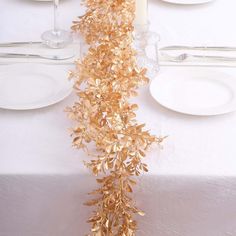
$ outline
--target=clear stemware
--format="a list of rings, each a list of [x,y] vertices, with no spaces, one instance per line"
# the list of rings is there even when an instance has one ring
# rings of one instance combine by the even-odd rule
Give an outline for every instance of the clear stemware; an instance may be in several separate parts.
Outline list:
[[[65,30],[60,29],[58,23],[58,16],[59,0],[53,0],[54,8],[54,26],[52,30],[47,31],[43,33],[41,37],[43,41],[44,44],[52,48],[62,48],[66,46],[68,44],[72,42],[72,38],[71,33]]]

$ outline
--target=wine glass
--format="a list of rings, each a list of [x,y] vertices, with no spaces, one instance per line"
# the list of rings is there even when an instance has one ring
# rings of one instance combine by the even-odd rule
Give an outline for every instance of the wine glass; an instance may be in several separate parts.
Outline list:
[[[58,25],[58,16],[59,0],[53,0],[54,10],[54,28],[51,30],[44,32],[41,37],[43,41],[44,44],[52,48],[62,48],[66,46],[68,44],[72,42],[72,38],[71,33],[65,30],[60,29]]]

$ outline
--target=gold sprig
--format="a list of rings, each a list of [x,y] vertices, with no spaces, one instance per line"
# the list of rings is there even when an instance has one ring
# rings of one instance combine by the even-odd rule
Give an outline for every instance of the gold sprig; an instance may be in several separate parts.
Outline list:
[[[135,0],[87,0],[83,2],[87,7],[86,14],[76,21],[72,27],[73,31],[80,31],[84,36],[86,41],[90,46],[87,54],[82,60],[77,62],[75,71],[71,72],[71,77],[75,77],[75,91],[80,99],[71,108],[67,108],[69,116],[76,124],[72,133],[74,146],[79,149],[83,149],[90,154],[91,150],[96,150],[94,159],[86,162],[86,166],[97,176],[102,173],[104,178],[97,178],[99,188],[91,193],[95,197],[85,204],[96,207],[94,214],[88,221],[92,226],[90,236],[134,236],[137,229],[137,223],[133,218],[133,214],[145,215],[136,207],[132,196],[133,188],[136,183],[133,177],[148,171],[148,167],[143,161],[146,151],[153,143],[162,141],[144,129],[145,125],[137,123],[135,111],[139,105],[129,103],[128,99],[137,95],[138,87],[148,82],[146,75],[146,69],[139,68],[136,62],[135,52],[132,46],[133,40],[132,36],[135,4]]]

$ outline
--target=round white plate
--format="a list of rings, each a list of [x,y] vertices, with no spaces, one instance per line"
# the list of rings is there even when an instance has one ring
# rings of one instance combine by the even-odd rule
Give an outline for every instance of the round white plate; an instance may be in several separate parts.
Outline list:
[[[200,68],[175,68],[161,74],[153,80],[150,86],[150,90],[151,94],[156,101],[163,106],[171,110],[182,113],[201,116],[207,116],[223,114],[232,112],[236,110],[236,78],[222,72]]]
[[[59,66],[52,65],[36,64],[26,63],[28,64],[19,64],[7,65],[5,66],[1,65],[0,78],[0,108],[10,109],[17,110],[24,110],[35,109],[45,107],[56,103],[62,100],[70,94],[72,90],[72,82],[68,81],[68,70]]]
[[[206,3],[214,1],[215,0],[162,0],[162,1],[170,3],[179,4],[185,5],[200,4]]]

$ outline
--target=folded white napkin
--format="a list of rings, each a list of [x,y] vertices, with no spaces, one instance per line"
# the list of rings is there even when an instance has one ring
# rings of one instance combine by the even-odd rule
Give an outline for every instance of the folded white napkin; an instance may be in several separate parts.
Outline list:
[[[41,44],[31,44],[19,46],[9,47],[0,47],[0,53],[15,53],[32,54],[51,55],[55,55],[74,54],[74,57],[64,60],[52,60],[40,58],[8,58],[0,57],[0,64],[24,63],[29,63],[27,62],[34,63],[56,64],[73,64],[75,60],[79,58],[79,56],[80,48],[79,43],[74,43],[62,49],[52,49],[45,46]]]

